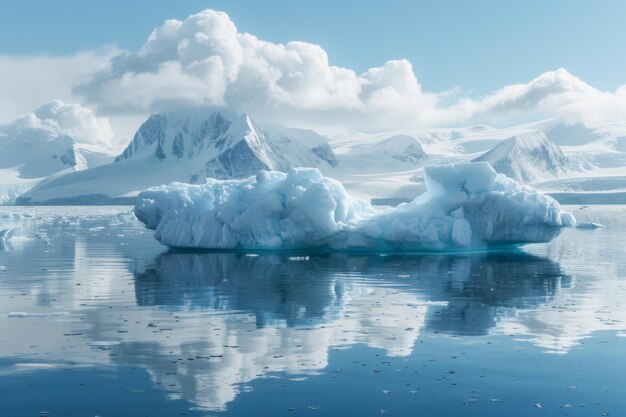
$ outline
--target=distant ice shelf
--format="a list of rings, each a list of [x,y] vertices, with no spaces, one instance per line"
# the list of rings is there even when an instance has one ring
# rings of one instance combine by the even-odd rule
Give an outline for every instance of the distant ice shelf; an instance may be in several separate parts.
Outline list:
[[[436,251],[486,247],[490,245],[521,244],[551,241],[564,227],[575,226],[576,220],[571,214],[562,210],[556,200],[495,172],[487,162],[475,162],[432,166],[425,169],[427,193],[408,203],[384,210],[377,210],[368,202],[351,196],[338,181],[324,176],[316,169],[298,168],[285,173],[273,171],[259,171],[256,176],[241,180],[210,180],[201,185],[174,183],[148,189],[139,194],[134,211],[138,219],[155,232],[155,238],[165,245],[181,248],[229,249],[307,249],[393,251],[432,250]]]

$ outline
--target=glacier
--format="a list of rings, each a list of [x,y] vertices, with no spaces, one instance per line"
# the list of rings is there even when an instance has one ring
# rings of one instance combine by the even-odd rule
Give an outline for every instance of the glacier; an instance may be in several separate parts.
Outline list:
[[[238,180],[209,179],[202,185],[176,183],[149,188],[139,194],[134,210],[136,217],[150,229],[155,230],[155,238],[164,245],[179,248],[265,250],[303,249],[383,251],[423,251],[463,250],[490,246],[547,242],[554,238],[563,228],[576,226],[575,216],[562,210],[556,200],[494,171],[487,162],[468,162],[425,167],[426,193],[411,202],[383,210],[377,210],[368,202],[350,195],[339,181],[324,176],[316,168],[295,168],[286,173],[260,170],[255,176]]]

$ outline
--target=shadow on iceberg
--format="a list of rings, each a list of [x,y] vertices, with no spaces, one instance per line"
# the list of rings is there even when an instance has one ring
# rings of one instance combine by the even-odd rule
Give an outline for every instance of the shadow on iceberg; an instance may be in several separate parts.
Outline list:
[[[289,173],[260,171],[256,176],[243,180],[208,180],[203,186],[175,183],[168,186],[153,187],[139,194],[134,211],[138,219],[155,232],[155,238],[169,247],[217,249],[300,249],[382,251],[443,251],[501,245],[533,243],[551,241],[564,227],[576,225],[572,214],[563,211],[554,199],[495,172],[487,162],[477,162],[425,167],[427,193],[413,201],[384,211],[376,211],[370,203],[349,195],[340,182],[323,176],[317,169],[293,169]]]

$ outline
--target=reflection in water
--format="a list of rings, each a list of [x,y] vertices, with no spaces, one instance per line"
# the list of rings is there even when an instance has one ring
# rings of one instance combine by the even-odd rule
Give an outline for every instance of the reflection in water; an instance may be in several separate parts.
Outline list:
[[[465,274],[452,274],[443,285],[439,282],[435,284],[448,302],[447,306],[428,315],[427,324],[429,329],[461,335],[478,335],[485,334],[496,325],[499,317],[505,315],[507,311],[533,309],[539,305],[550,301],[564,288],[571,288],[573,278],[564,274],[558,264],[546,259],[522,253],[499,253],[479,257],[465,258],[468,265]],[[437,275],[445,277],[445,272],[440,269]]]
[[[469,335],[485,333],[496,324],[498,316],[513,308],[532,308],[551,299],[562,286],[568,287],[570,280],[554,262],[520,252],[497,254],[456,256],[438,255],[366,256],[340,254],[309,257],[269,254],[254,256],[232,253],[205,253],[170,252],[159,255],[153,264],[135,275],[135,293],[138,305],[159,307],[174,314],[205,311],[204,322],[193,327],[198,332],[175,347],[143,335],[140,341],[122,344],[114,349],[116,363],[146,367],[158,386],[173,387],[179,396],[207,409],[223,410],[247,382],[279,371],[295,375],[309,375],[324,370],[328,364],[329,351],[358,343],[385,350],[389,356],[406,356],[411,353],[420,333],[424,329]]]
[[[335,278],[334,271],[328,269],[322,257],[306,262],[305,258],[274,255],[253,256],[231,253],[166,253],[159,256],[155,264],[147,268],[145,272],[136,274],[135,289],[138,305],[168,306],[174,309],[197,309],[240,310],[254,313],[259,327],[283,321],[289,326],[310,324],[315,319],[327,318],[328,312],[337,310],[342,301],[340,297],[344,293],[342,281]]]
[[[572,229],[548,246],[538,246],[534,256],[525,251],[428,255],[366,255],[332,254],[322,255],[165,252],[127,213],[113,216],[105,211],[88,219],[83,215],[52,214],[28,218],[10,251],[0,251],[0,264],[8,267],[1,276],[0,357],[37,366],[16,366],[2,373],[41,372],[49,366],[125,365],[147,369],[154,384],[173,398],[185,399],[206,410],[224,410],[256,380],[274,376],[299,379],[335,371],[330,368],[332,351],[343,349],[372,352],[409,363],[424,352],[419,349],[438,334],[460,336],[454,344],[472,343],[499,334],[513,335],[512,344],[522,339],[553,352],[565,353],[595,330],[623,330],[626,317],[622,304],[625,288],[618,278],[625,269],[620,247],[610,243],[618,231],[602,230],[584,236],[596,240],[583,247],[571,235],[582,232]],[[66,313],[55,317],[8,318],[9,312]],[[505,346],[498,361],[511,361]]]

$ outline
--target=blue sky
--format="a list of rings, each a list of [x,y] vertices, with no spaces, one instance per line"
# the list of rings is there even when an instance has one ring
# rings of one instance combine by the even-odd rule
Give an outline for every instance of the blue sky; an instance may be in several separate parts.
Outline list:
[[[182,19],[207,7],[226,11],[242,32],[249,32],[262,39],[282,43],[294,40],[303,40],[321,45],[327,52],[332,64],[364,71],[369,67],[383,65],[388,59],[407,58],[412,62],[416,75],[427,91],[441,91],[458,85],[470,95],[484,94],[508,84],[527,81],[546,71],[562,67],[598,88],[611,91],[626,81],[626,24],[626,1],[495,1],[409,1],[370,2],[347,0],[288,1],[134,0],[87,1],[83,0],[1,0],[0,12],[0,54],[68,54],[109,44],[132,50],[141,46],[152,29],[168,18]]]

